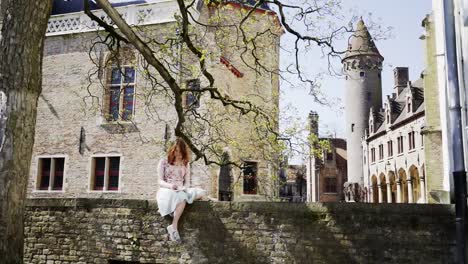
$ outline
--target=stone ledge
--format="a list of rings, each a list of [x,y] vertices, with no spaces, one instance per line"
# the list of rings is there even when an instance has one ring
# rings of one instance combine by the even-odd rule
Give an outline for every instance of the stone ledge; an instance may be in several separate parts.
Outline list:
[[[298,203],[276,202],[213,202],[197,201],[192,206],[194,209],[204,211],[210,208],[225,209],[236,211],[247,211],[264,212],[279,211],[295,213],[302,212],[305,210],[315,213],[352,213],[358,211],[361,213],[380,214],[419,215],[424,216],[428,215],[447,216],[455,216],[455,209],[454,205],[438,204],[380,204],[358,203]],[[26,203],[27,207],[49,207],[53,208],[60,207],[85,208],[120,208],[150,210],[157,210],[156,200],[119,199],[85,198],[29,198]]]

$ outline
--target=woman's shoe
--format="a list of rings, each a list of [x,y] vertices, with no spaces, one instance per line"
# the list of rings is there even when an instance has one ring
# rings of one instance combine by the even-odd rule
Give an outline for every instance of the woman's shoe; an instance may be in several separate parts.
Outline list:
[[[219,200],[216,198],[214,198],[210,196],[206,196],[207,201],[213,202],[217,202]]]
[[[180,236],[177,230],[171,225],[170,224],[167,228],[167,229],[169,236],[170,240],[173,241],[177,242],[181,242]]]

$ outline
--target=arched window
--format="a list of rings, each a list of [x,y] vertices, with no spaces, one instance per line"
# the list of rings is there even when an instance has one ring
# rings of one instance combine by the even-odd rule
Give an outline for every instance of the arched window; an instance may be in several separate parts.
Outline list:
[[[136,76],[135,65],[136,60],[133,51],[129,49],[123,49],[118,53],[114,52],[109,55],[107,62],[105,96],[104,101],[104,108],[103,110],[106,120],[111,121],[129,121],[133,119],[134,112]]]

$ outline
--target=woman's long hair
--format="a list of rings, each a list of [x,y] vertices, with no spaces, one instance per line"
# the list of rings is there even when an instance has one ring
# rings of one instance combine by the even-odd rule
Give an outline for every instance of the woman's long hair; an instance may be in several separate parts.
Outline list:
[[[190,156],[191,153],[189,148],[187,144],[183,139],[179,138],[177,138],[175,143],[171,146],[168,152],[168,160],[169,164],[174,165],[176,161],[176,159],[179,153],[180,153],[181,158],[184,165],[186,167],[189,162],[191,157]]]

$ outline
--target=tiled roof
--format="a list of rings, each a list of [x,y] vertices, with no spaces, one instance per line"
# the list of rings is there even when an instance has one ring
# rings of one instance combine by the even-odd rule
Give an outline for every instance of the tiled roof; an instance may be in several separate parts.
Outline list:
[[[83,0],[54,0],[52,15],[57,15],[70,13],[79,12],[84,10],[84,7]],[[128,5],[145,3],[149,1],[146,0],[123,0],[119,1],[113,1],[112,5],[116,7],[120,6],[124,6]],[[90,8],[91,10],[95,10],[100,8],[99,7],[93,0],[89,0]]]
[[[424,97],[423,84],[422,79],[419,79],[413,83],[408,87],[404,88],[399,94],[392,105],[398,107],[398,114],[396,120],[392,121],[392,125],[395,125],[403,121],[417,113],[418,113],[424,110]],[[410,89],[413,96],[413,103],[412,107],[417,111],[411,111],[409,114],[406,108],[407,107],[406,100],[406,96],[408,92],[408,89]],[[392,109],[392,112],[395,112],[396,109]]]
[[[251,7],[255,6],[256,2],[259,2],[255,0],[228,0],[225,2],[231,2],[243,5],[251,6]],[[264,3],[260,5],[259,8],[267,10],[271,10],[267,3]]]
[[[417,115],[421,113],[425,110],[424,99],[424,95],[423,80],[419,79],[412,83],[408,83],[408,86],[404,88],[399,92],[398,96],[387,96],[389,105],[390,103],[391,113],[391,123],[387,124],[385,121],[385,112],[379,110],[372,113],[374,120],[374,133],[369,134],[368,137],[371,138],[383,132],[385,132],[388,126],[396,126],[407,121]],[[411,92],[412,98],[412,111],[408,112],[407,109],[407,96],[409,92]]]
[[[384,131],[386,130],[385,123],[385,113],[382,111],[378,111],[380,112],[375,112],[373,113],[374,117],[374,124],[375,130],[374,134],[379,132]]]
[[[84,7],[83,0],[54,0],[52,15],[58,15],[83,11]],[[131,5],[136,4],[147,3],[155,0],[115,0],[111,2],[114,7]],[[257,1],[255,0],[228,0],[225,2],[230,2],[235,3],[240,5],[249,6],[251,7],[255,5]],[[90,5],[90,9],[93,10],[100,9],[98,5],[96,4],[94,0],[88,0]],[[271,10],[267,3],[262,3],[259,8],[266,10]]]

